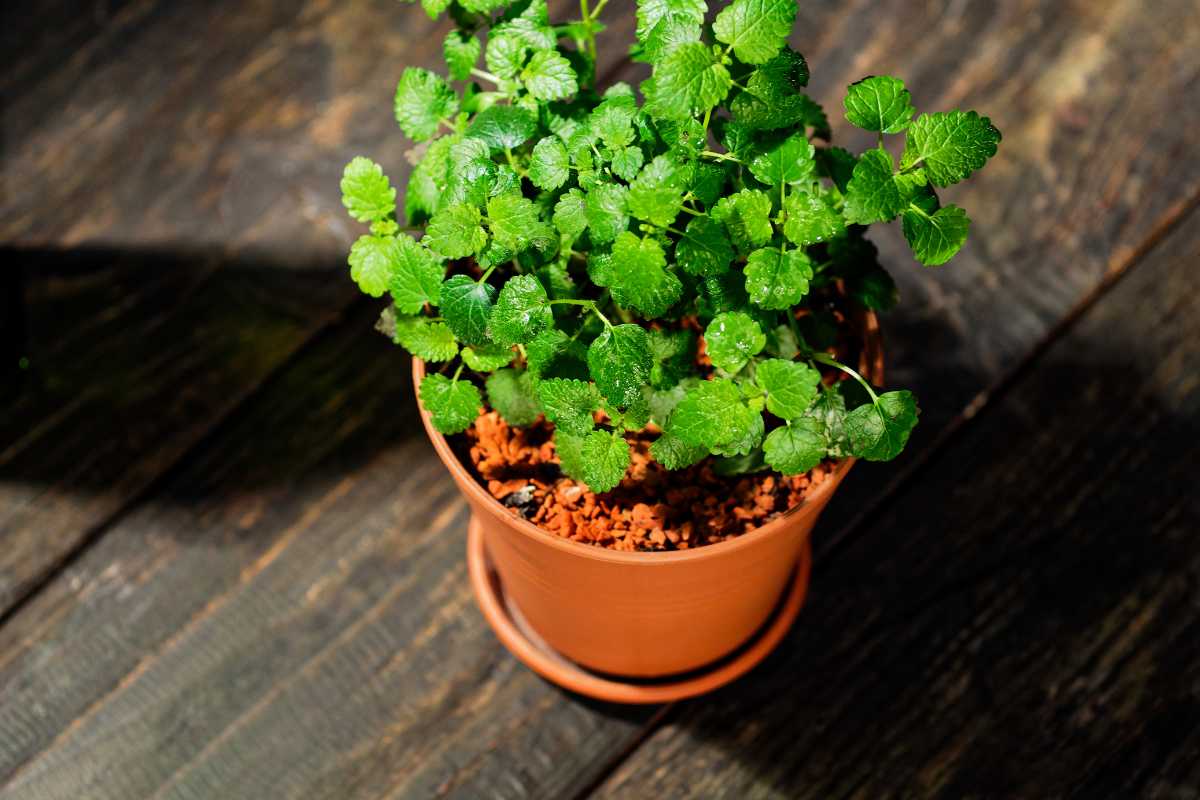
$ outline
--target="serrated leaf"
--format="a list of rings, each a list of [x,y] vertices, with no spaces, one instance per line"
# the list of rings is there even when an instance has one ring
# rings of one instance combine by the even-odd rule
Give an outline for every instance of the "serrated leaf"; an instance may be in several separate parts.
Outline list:
[[[768,359],[757,364],[755,374],[755,383],[767,393],[766,403],[767,411],[785,420],[792,420],[802,416],[817,396],[820,383],[820,373],[806,364],[784,359]]]
[[[674,386],[686,377],[695,373],[697,344],[695,332],[687,329],[650,330],[650,341],[653,364],[650,379],[651,385],[656,388],[665,389]]]
[[[730,111],[737,122],[755,130],[774,130],[789,127],[806,120],[814,114],[813,107],[820,108],[800,90],[808,83],[809,73],[808,66],[801,55],[786,48],[777,55],[754,70],[745,81],[746,90],[738,93],[730,103]]]
[[[727,173],[723,167],[712,164],[696,162],[692,166],[692,175],[687,187],[699,203],[706,208],[713,206],[721,196],[727,177]]]
[[[530,341],[542,330],[553,324],[549,300],[541,283],[533,275],[519,275],[511,278],[504,284],[489,318],[488,331],[492,340],[501,345],[523,344]]]
[[[840,458],[849,455],[849,442],[845,432],[845,424],[846,409],[843,395],[832,387],[821,387],[818,396],[805,414],[806,417],[817,421],[823,438],[827,457]]]
[[[763,444],[764,458],[772,468],[786,475],[801,474],[815,467],[826,457],[826,445],[820,421],[809,418],[800,418],[772,431],[766,438]]]
[[[854,169],[847,187],[844,212],[847,220],[854,223],[867,225],[875,222],[892,220],[906,207],[916,192],[925,181],[922,174],[904,175],[894,175],[891,155],[885,150],[876,147],[863,153]]]
[[[736,193],[722,198],[712,210],[712,216],[722,222],[729,232],[732,240],[740,250],[746,251],[762,245],[769,241],[774,232],[770,221],[771,211],[771,199],[760,190],[744,189]]]
[[[584,440],[580,452],[584,482],[594,491],[600,493],[608,491],[620,483],[631,461],[630,447],[622,434],[616,431],[594,430]]]
[[[707,12],[707,6],[704,0],[638,0],[636,13],[637,23],[635,34],[638,40],[644,42],[658,24],[666,17],[675,16],[688,20],[698,26],[703,23]]]
[[[903,450],[912,430],[916,426],[920,412],[911,391],[893,391],[880,395],[875,402],[855,408],[845,417],[845,427],[853,455],[871,461],[889,461]]]
[[[756,179],[769,186],[778,186],[782,184],[797,184],[811,179],[815,168],[814,156],[815,152],[813,145],[803,134],[795,134],[769,148],[752,159],[749,168]]]
[[[470,427],[478,416],[483,403],[479,390],[471,383],[465,380],[453,381],[442,374],[427,374],[420,384],[419,395],[422,406],[430,413],[433,426],[440,432],[447,435],[459,433]]]
[[[692,445],[685,442],[676,435],[669,433],[664,433],[650,445],[650,453],[654,460],[661,464],[668,470],[675,470],[682,469],[697,463],[708,455],[708,449],[702,445]]]
[[[455,275],[443,282],[440,294],[442,316],[460,341],[472,345],[483,344],[487,342],[486,332],[496,292],[495,288],[486,283],[479,283],[466,275]]]
[[[711,446],[710,450],[714,456],[729,457],[742,457],[748,455],[761,446],[765,432],[765,424],[761,413],[757,410],[747,408],[746,415],[747,426],[740,436],[736,437],[725,443]]]
[[[766,343],[766,337],[758,323],[747,313],[739,311],[719,313],[707,327],[704,334],[707,354],[715,366],[730,373],[735,373],[741,370],[749,359],[761,351]]]
[[[641,238],[626,230],[617,237],[612,253],[612,272],[608,282],[614,300],[622,307],[636,309],[645,319],[652,319],[663,315],[681,296],[682,285],[677,277],[665,269],[666,261],[665,254],[660,244],[655,239]]]
[[[442,119],[451,119],[458,110],[458,97],[442,78],[423,68],[410,67],[405,69],[398,84],[394,100],[394,111],[397,121],[404,132],[415,141],[423,141],[434,136]]]
[[[779,53],[792,29],[797,9],[796,0],[735,0],[718,14],[713,24],[713,33],[717,40],[731,46],[737,58],[748,64],[763,64]]]
[[[342,201],[352,218],[362,222],[384,220],[395,211],[396,190],[391,186],[381,167],[369,158],[357,156],[346,165],[340,185],[342,193]]]
[[[499,166],[492,160],[490,150],[487,144],[481,140],[468,138],[459,141],[452,145],[450,149],[446,196],[442,198],[442,206],[465,204],[475,206],[483,204],[494,192],[499,174]]]
[[[792,250],[781,253],[777,248],[770,247],[756,250],[749,256],[745,270],[746,289],[751,301],[762,308],[777,310],[787,309],[799,302],[808,292],[813,273],[811,261],[802,250]]]
[[[826,147],[817,149],[816,158],[818,174],[831,179],[839,192],[845,193],[858,159],[848,151],[839,147]]]
[[[588,225],[587,210],[587,202],[583,193],[578,188],[572,188],[561,196],[555,204],[553,215],[553,222],[556,228],[561,232],[572,238],[578,237]]]
[[[458,347],[452,332],[443,322],[434,322],[423,316],[393,316],[392,340],[417,357],[430,362],[439,362],[451,360],[458,353]]]
[[[628,191],[625,187],[615,184],[600,184],[587,193],[585,212],[591,240],[595,244],[606,244],[615,240],[618,234],[628,227],[628,216],[627,203]]]
[[[348,258],[352,278],[363,292],[374,297],[380,297],[387,291],[392,275],[400,258],[399,246],[395,238],[365,235],[358,238],[352,246]]]
[[[529,375],[525,370],[509,369],[501,369],[488,376],[485,385],[489,403],[510,425],[522,426],[532,424],[539,416],[541,409]]]
[[[553,50],[541,50],[534,53],[521,75],[521,79],[532,96],[541,101],[545,102],[564,99],[575,93],[578,89],[576,74],[565,57]]]
[[[530,200],[518,194],[505,194],[488,200],[487,205],[488,224],[497,243],[515,253],[519,253],[534,245],[540,239],[545,239],[550,236],[548,227],[541,221],[538,207]]]
[[[478,372],[489,372],[508,365],[514,357],[515,353],[510,347],[498,345],[485,344],[464,347],[461,352],[462,359],[468,368]]]
[[[493,31],[489,36],[485,54],[485,61],[488,71],[500,78],[506,80],[512,80],[520,73],[528,54],[528,44],[518,35],[514,32]]]
[[[587,436],[574,436],[561,430],[555,430],[553,436],[554,447],[563,473],[574,480],[580,482],[584,482],[584,462],[582,454],[582,448]]]
[[[438,305],[444,269],[429,250],[404,233],[395,237],[397,252],[388,287],[396,306],[406,314],[417,314],[427,303],[434,306]]]
[[[888,76],[870,76],[850,85],[843,103],[847,120],[859,128],[889,134],[899,133],[908,128],[915,110],[911,101],[911,96],[902,80]]]
[[[786,216],[783,228],[784,235],[792,242],[800,246],[806,246],[829,241],[844,233],[846,224],[844,218],[835,207],[832,196],[826,193],[812,193],[796,191],[787,196],[784,206]]]
[[[738,271],[731,271],[704,278],[703,282],[705,303],[709,314],[713,316],[726,311],[741,310],[750,302],[744,286],[744,275]]]
[[[601,394],[612,403],[621,407],[629,406],[641,399],[642,386],[649,380],[652,366],[649,337],[645,329],[633,324],[622,324],[604,330],[588,348],[587,360],[589,371]]]
[[[762,418],[746,405],[737,386],[733,381],[723,378],[715,378],[700,383],[689,391],[672,412],[667,424],[667,431],[689,445],[709,448],[744,438],[754,424],[754,417]]]
[[[640,52],[634,51],[634,60],[650,63],[658,62],[670,52],[685,44],[701,41],[701,25],[690,16],[685,14],[668,14],[657,22],[640,44]]]
[[[520,106],[508,105],[493,105],[477,114],[468,127],[466,133],[468,137],[483,140],[494,152],[517,148],[533,137],[537,130],[537,117],[533,112]]]
[[[427,227],[426,233],[422,241],[430,250],[444,257],[454,259],[475,255],[481,251],[487,242],[487,236],[481,224],[482,218],[479,209],[472,205],[460,203],[442,209],[435,214]]]
[[[903,232],[918,261],[927,266],[936,266],[948,262],[961,248],[968,237],[970,220],[964,210],[954,205],[945,206],[930,214],[914,204],[904,211],[902,217]]]
[[[478,61],[482,48],[479,40],[475,35],[455,29],[449,32],[443,43],[443,54],[451,77],[456,80],[465,80],[469,78],[472,70]]]
[[[529,177],[535,186],[545,190],[554,190],[563,185],[569,177],[569,163],[567,151],[558,136],[547,136],[539,141],[533,150],[529,167]]]
[[[544,379],[557,377],[578,379],[586,381],[590,378],[586,361],[588,352],[583,344],[555,328],[549,328],[543,331],[525,346],[528,370],[537,378]]]
[[[725,98],[732,84],[729,72],[709,47],[701,42],[691,42],[680,45],[663,56],[654,66],[652,77],[653,93],[647,99],[647,108],[654,116],[666,119],[681,119],[705,113],[717,105]]]
[[[614,155],[610,165],[614,174],[626,181],[634,180],[643,164],[644,158],[642,150],[635,146],[627,146],[619,149]]]
[[[405,194],[405,215],[410,224],[417,224],[427,219],[441,208],[449,182],[450,152],[457,137],[445,136],[428,143],[426,151],[409,176]]]
[[[988,159],[996,153],[1001,137],[1000,131],[987,118],[971,112],[956,111],[926,114],[917,118],[909,129],[901,166],[905,169],[920,163],[929,179],[935,186],[946,187],[966,179],[975,170],[982,168]]]
[[[593,413],[599,406],[600,398],[595,386],[588,382],[579,380],[551,378],[539,382],[537,388],[538,396],[547,419],[554,423],[557,429],[576,436],[586,436],[594,427]]]
[[[637,114],[637,107],[632,98],[619,97],[604,102],[591,113],[591,128],[609,150],[616,151],[633,143],[635,136],[632,123]]]
[[[435,19],[450,6],[452,0],[421,0],[421,5],[430,19]]]
[[[480,14],[487,14],[508,4],[511,0],[459,0],[460,5],[469,12]]]
[[[675,257],[678,264],[689,274],[704,276],[712,276],[727,272],[735,254],[724,227],[714,219],[706,217],[695,217],[690,221],[676,244]]]
[[[670,156],[664,154],[656,157],[644,167],[629,188],[628,207],[631,214],[638,219],[645,220],[659,227],[666,227],[678,216],[686,187],[681,168]]]

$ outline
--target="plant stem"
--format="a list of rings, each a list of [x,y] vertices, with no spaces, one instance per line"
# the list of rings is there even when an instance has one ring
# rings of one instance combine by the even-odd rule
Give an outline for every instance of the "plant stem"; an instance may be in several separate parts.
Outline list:
[[[818,362],[838,369],[848,374],[858,381],[866,390],[874,403],[878,402],[878,396],[868,381],[854,369],[838,361],[827,354],[818,352],[810,355],[811,359]]]
[[[504,80],[490,72],[473,67],[471,70],[471,74],[482,79],[487,80],[498,86],[500,86]]]
[[[559,298],[549,301],[550,305],[562,304],[569,305],[575,305],[583,307],[595,314],[608,328],[614,327],[607,317],[600,311],[596,301],[589,299]]]
[[[737,157],[727,153],[720,153],[713,151],[706,150],[701,152],[701,156],[707,157],[722,161],[732,161],[738,163],[742,163]]]
[[[483,284],[496,268],[496,265],[493,265],[487,269],[476,282],[478,284]]]
[[[462,371],[464,367],[464,363],[460,363],[453,375],[452,380],[451,378],[452,383],[457,381],[460,376]]]

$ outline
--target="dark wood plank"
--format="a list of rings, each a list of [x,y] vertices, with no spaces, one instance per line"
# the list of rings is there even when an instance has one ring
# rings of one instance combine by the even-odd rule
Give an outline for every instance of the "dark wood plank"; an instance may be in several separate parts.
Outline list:
[[[686,705],[622,767],[598,794],[603,797],[1178,797],[1194,789],[1200,755],[1200,559],[1200,499],[1193,487],[1200,456],[1200,292],[1200,229],[1196,214],[1113,290],[1009,392],[989,405],[889,508],[844,550],[817,565],[810,603],[785,647],[747,680],[709,699]]]

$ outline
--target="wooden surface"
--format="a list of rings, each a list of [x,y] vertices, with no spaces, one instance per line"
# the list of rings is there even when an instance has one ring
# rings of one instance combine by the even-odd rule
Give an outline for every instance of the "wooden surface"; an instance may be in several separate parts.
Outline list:
[[[783,648],[750,676],[709,698],[660,708],[622,708],[581,701],[538,680],[502,650],[471,603],[463,558],[466,511],[418,428],[403,355],[369,332],[375,304],[355,299],[341,256],[356,230],[343,217],[335,183],[344,160],[362,151],[402,174],[404,145],[387,105],[404,64],[436,65],[444,25],[395,2],[121,2],[43,5],[2,25],[4,316],[5,393],[0,397],[0,798],[753,797],[1200,797],[1200,384],[1200,159],[1200,22],[1190,1],[802,2],[796,44],[814,67],[814,92],[833,111],[843,85],[867,73],[902,73],[921,107],[976,106],[1006,132],[998,159],[956,196],[977,223],[969,248],[947,269],[918,269],[892,229],[876,236],[901,285],[905,303],[885,321],[892,380],[917,390],[926,413],[903,460],[857,468],[820,523],[811,599]],[[620,40],[632,23],[631,7],[614,2],[604,14]],[[607,75],[639,77],[615,50],[604,55]],[[835,119],[838,140],[864,144]]]

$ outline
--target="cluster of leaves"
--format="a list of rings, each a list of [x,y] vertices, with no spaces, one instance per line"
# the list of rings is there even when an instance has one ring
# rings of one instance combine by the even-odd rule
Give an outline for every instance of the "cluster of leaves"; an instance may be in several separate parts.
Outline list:
[[[944,264],[963,246],[970,222],[962,208],[941,204],[934,189],[963,181],[996,152],[1000,135],[987,118],[968,111],[916,115],[909,92],[896,77],[869,77],[849,87],[843,108],[850,123],[878,134],[879,146],[858,156],[829,144],[829,121],[805,91],[809,66],[786,42],[796,14],[795,0],[734,0],[711,18],[705,0],[638,0],[635,57],[653,65],[639,91],[618,82],[599,95],[595,87],[595,41],[603,0],[575,22],[552,26],[543,0],[421,0],[431,17],[447,11],[457,24],[443,45],[450,82],[427,69],[406,68],[395,95],[395,116],[404,132],[420,145],[404,198],[405,230],[398,223],[396,192],[377,164],[360,156],[347,165],[341,187],[349,214],[371,227],[349,252],[351,275],[366,294],[392,298],[380,326],[397,343],[434,366],[420,387],[420,399],[438,429],[449,434],[469,428],[486,402],[516,426],[549,419],[564,472],[603,492],[619,483],[631,460],[625,433],[654,425],[662,432],[650,449],[654,458],[673,470],[712,456],[719,470],[804,472],[826,458],[891,459],[902,450],[918,417],[917,404],[909,391],[878,392],[856,372],[831,356],[833,322],[820,299],[834,292],[867,309],[884,311],[896,303],[896,288],[864,234],[867,225],[899,219],[915,257],[926,265]],[[898,164],[885,145],[885,135],[905,136]],[[712,371],[696,366],[699,328]],[[821,379],[839,369],[854,380]]]

